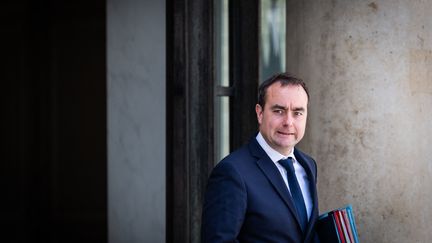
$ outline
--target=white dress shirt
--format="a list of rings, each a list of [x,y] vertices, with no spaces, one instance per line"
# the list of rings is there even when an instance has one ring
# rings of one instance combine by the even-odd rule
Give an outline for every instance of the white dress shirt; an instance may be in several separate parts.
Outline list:
[[[296,159],[294,155],[294,148],[287,157],[281,154],[268,145],[260,132],[256,137],[257,141],[277,167],[282,176],[283,179],[289,191],[290,191],[287,178],[287,171],[282,165],[278,163],[279,160],[284,159],[291,157],[293,158],[293,164],[295,171],[296,176],[303,196],[306,208],[308,219],[309,219],[311,214],[313,205],[309,185],[309,180],[305,170],[301,165]]]

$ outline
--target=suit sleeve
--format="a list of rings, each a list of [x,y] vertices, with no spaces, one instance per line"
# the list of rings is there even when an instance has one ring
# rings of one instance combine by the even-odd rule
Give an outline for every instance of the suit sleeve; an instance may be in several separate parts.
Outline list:
[[[208,182],[204,200],[202,220],[202,242],[208,243],[209,242],[237,242],[237,238],[244,220],[247,204],[247,195],[245,185],[240,175],[229,163],[225,163],[222,161],[216,166],[212,172]]]

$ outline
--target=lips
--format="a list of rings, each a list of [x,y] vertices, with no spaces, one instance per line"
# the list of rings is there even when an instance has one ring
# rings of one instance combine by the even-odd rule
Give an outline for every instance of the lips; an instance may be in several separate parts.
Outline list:
[[[296,134],[293,132],[288,132],[278,131],[278,133],[285,136],[294,135]]]

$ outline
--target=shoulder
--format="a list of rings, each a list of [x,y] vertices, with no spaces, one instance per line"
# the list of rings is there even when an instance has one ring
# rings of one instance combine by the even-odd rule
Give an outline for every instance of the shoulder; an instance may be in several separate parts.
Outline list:
[[[251,172],[257,170],[257,161],[263,156],[258,152],[257,143],[254,137],[247,143],[241,147],[236,150],[232,152],[224,158],[217,164],[213,170],[213,172],[217,171],[222,172],[222,171],[226,173],[228,170],[236,172],[233,173],[240,175],[245,176]]]
[[[248,164],[256,160],[251,154],[246,144],[240,148],[232,152],[224,158],[216,165],[215,169],[219,168],[219,167],[236,169],[240,169],[246,164]]]
[[[297,148],[295,148],[294,151],[295,156],[297,157],[301,156],[300,157],[306,160],[308,160],[312,162],[316,163],[314,158],[313,158],[309,155]]]
[[[314,158],[313,158],[309,155],[303,152],[297,148],[294,149],[294,154],[297,160],[304,162],[310,167],[315,175],[316,175],[317,171],[317,164]]]

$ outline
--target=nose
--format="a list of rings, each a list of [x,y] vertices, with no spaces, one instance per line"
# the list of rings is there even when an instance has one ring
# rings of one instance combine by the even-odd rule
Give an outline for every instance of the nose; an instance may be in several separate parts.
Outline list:
[[[292,116],[288,111],[286,115],[284,118],[284,125],[288,126],[292,126],[293,124],[293,120],[294,120]]]

